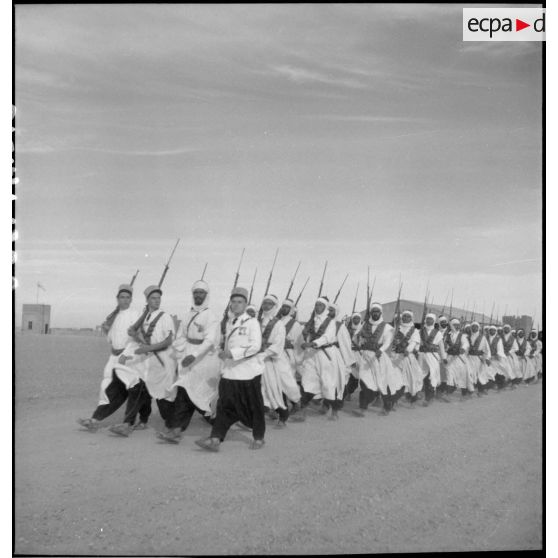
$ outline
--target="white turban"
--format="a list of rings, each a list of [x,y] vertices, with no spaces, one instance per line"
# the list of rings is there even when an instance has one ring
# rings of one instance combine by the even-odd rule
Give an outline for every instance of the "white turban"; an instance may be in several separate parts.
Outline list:
[[[444,321],[448,322],[448,318],[444,315],[443,315],[438,318],[438,320],[439,322]]]
[[[335,311],[335,317],[337,317],[339,313],[339,309],[337,305],[333,303],[329,303],[328,306],[329,309],[334,309]]]
[[[318,302],[319,302],[323,304],[327,307],[329,306],[329,301],[324,297],[320,297],[315,301]]]
[[[209,286],[206,282],[202,280],[198,280],[193,284],[192,288],[192,292],[196,290],[202,290],[206,292],[207,293],[209,293]]]
[[[401,316],[405,315],[409,315],[413,321],[414,318],[414,315],[412,311],[410,310],[404,310],[401,315]]]
[[[473,321],[471,324],[471,327],[475,325],[479,327],[480,330],[480,325],[477,321]]]
[[[291,308],[295,307],[294,306],[294,302],[290,299],[286,299],[282,302],[282,306],[289,306]]]
[[[359,312],[355,312],[351,315],[351,319],[358,316],[360,318],[361,318],[361,314]]]
[[[265,295],[262,301],[268,300],[269,301],[273,302],[275,306],[278,302],[278,298],[275,295],[271,294],[266,294],[268,295]]]
[[[383,311],[382,307],[383,306],[379,303],[376,302],[371,304],[370,310],[377,309],[381,312]]]
[[[435,322],[436,320],[436,315],[432,313],[428,313],[425,317],[425,321],[428,318],[432,318]]]

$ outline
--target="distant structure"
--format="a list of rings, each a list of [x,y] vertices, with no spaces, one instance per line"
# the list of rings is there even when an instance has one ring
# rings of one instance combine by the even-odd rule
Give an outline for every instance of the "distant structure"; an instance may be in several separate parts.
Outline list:
[[[521,328],[527,331],[530,331],[533,325],[532,317],[527,315],[517,316],[503,316],[503,323],[508,324],[514,329],[518,329]]]
[[[23,304],[22,311],[22,332],[29,333],[47,334],[50,333],[50,324],[51,306],[44,304]]]

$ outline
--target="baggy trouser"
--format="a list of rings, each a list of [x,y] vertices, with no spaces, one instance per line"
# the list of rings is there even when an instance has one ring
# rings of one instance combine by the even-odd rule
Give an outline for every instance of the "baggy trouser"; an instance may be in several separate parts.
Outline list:
[[[113,369],[111,382],[106,388],[105,393],[110,403],[98,406],[93,414],[93,418],[100,421],[108,417],[121,407],[127,400],[124,422],[128,423],[133,425],[138,414],[140,417],[140,422],[146,423],[151,413],[151,399],[144,384],[140,379],[139,383],[128,390],[125,384],[121,381]]]
[[[265,418],[264,405],[261,386],[261,374],[249,380],[234,380],[222,378],[219,383],[219,395],[215,420],[211,433],[211,437],[217,438],[223,441],[230,427],[235,423],[239,421],[252,430],[254,440],[263,440],[265,433]]]

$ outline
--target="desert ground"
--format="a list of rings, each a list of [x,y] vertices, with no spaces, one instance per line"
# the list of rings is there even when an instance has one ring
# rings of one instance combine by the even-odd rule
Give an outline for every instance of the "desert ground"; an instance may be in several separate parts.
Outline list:
[[[363,420],[350,415],[358,400],[347,402],[337,423],[313,412],[307,421],[276,431],[269,423],[263,450],[249,451],[250,433],[234,425],[219,453],[207,453],[195,446],[194,440],[209,433],[209,426],[196,414],[180,446],[159,442],[153,433],[163,425],[155,407],[148,430],[135,432],[130,438],[117,437],[104,428],[93,434],[80,429],[75,418],[90,416],[97,403],[98,391],[108,347],[104,338],[89,336],[16,334],[15,467],[15,553],[59,555],[290,554],[318,554],[535,549],[542,548],[542,383],[466,401],[436,402],[427,408],[409,409],[404,401],[395,413],[383,418],[374,406]],[[121,420],[123,409],[107,420],[107,426]]]

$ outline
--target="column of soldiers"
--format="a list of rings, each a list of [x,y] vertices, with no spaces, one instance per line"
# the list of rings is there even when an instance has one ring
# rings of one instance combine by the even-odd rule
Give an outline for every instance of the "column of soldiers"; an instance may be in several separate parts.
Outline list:
[[[193,283],[191,305],[177,331],[170,315],[160,308],[163,294],[160,284],[147,287],[144,291],[146,307],[142,315],[130,308],[134,285],[120,284],[116,295],[118,307],[102,326],[112,350],[103,374],[98,405],[91,417],[77,420],[81,426],[94,433],[103,426],[103,421],[126,403],[123,422],[108,428],[113,434],[128,438],[135,430],[147,428],[153,397],[166,427],[155,435],[162,441],[178,445],[196,410],[212,427],[209,436],[195,442],[207,451],[218,451],[230,427],[236,423],[252,431],[251,449],[260,449],[265,444],[266,414],[277,429],[284,429],[288,422],[305,422],[309,410],[327,415],[328,420],[338,421],[340,410],[358,389],[358,408],[351,413],[362,419],[370,406],[381,405],[380,415],[387,416],[404,400],[413,409],[421,396],[423,407],[437,400],[449,403],[455,395],[461,400],[536,383],[542,376],[542,344],[536,331],[513,330],[507,323],[501,329],[491,324],[482,328],[478,321],[463,325],[459,319],[427,313],[418,328],[412,310],[397,310],[393,323],[385,321],[381,303],[369,303],[365,315],[355,312],[346,320],[340,319],[338,306],[320,292],[309,320],[304,324],[297,321],[297,302],[288,297],[280,303],[276,296],[266,292],[259,310],[248,304],[251,297],[246,289],[235,285],[231,292],[229,304],[221,321],[210,305],[210,286],[205,280]]]

